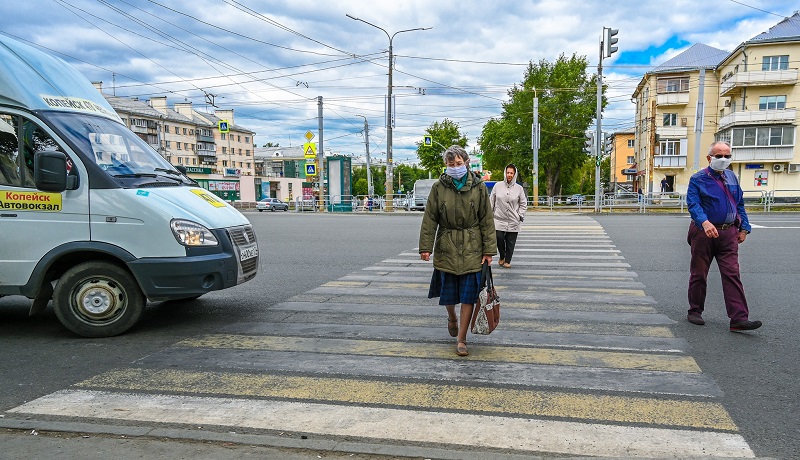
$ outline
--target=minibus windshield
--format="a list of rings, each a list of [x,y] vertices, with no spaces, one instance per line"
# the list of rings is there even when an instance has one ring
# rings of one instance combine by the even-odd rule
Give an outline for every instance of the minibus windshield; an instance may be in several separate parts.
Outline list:
[[[50,112],[48,118],[66,137],[84,153],[87,160],[92,161],[114,178],[147,177],[165,176],[189,183],[171,164],[155,151],[153,147],[123,125],[107,118],[90,115],[70,113]]]

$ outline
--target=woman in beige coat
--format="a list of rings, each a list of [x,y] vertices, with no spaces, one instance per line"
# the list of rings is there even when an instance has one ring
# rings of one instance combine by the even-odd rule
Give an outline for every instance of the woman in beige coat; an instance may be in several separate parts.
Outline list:
[[[514,249],[521,222],[523,222],[527,206],[527,198],[523,187],[516,182],[517,174],[517,167],[510,163],[505,169],[505,176],[504,180],[495,184],[491,193],[490,200],[493,211],[499,257],[499,266],[506,268],[510,268]]]

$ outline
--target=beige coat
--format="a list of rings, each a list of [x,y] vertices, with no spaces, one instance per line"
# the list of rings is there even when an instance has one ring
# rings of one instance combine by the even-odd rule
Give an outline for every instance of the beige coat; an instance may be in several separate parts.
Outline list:
[[[510,232],[519,232],[520,228],[520,224],[523,220],[527,209],[527,199],[523,187],[515,182],[516,175],[510,186],[505,180],[495,183],[490,196],[490,201],[493,211],[495,229],[499,231]]]

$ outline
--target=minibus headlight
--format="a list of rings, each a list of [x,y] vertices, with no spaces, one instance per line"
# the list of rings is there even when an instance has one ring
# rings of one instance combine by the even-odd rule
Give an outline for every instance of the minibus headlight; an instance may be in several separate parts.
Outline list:
[[[179,219],[173,219],[170,223],[171,230],[177,241],[184,246],[214,246],[218,244],[218,241],[211,231],[203,225],[191,221]]]

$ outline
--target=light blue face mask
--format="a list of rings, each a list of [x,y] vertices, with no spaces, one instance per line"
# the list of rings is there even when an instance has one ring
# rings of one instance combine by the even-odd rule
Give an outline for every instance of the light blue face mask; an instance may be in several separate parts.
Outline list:
[[[452,167],[446,167],[446,174],[450,176],[455,179],[459,179],[467,173],[467,168],[465,164],[460,166]]]

